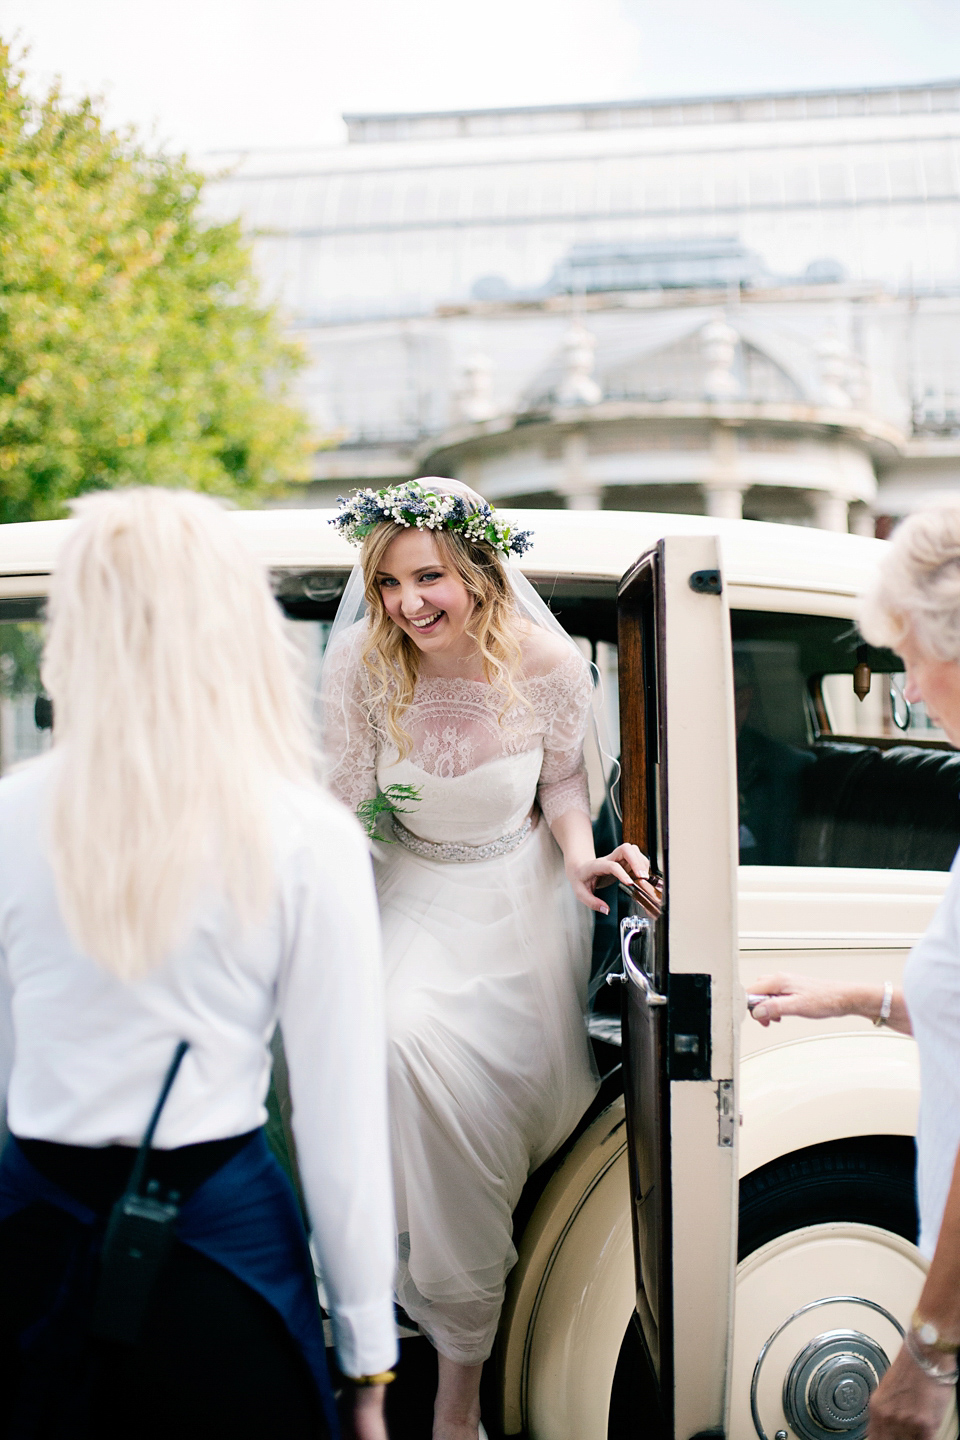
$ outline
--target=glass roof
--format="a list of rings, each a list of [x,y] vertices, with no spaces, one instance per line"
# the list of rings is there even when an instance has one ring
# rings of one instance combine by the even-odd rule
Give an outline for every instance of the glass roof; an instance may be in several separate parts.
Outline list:
[[[665,245],[732,236],[770,278],[795,278],[827,260],[851,280],[901,288],[960,284],[960,109],[954,109],[908,114],[580,132],[350,145],[314,151],[217,157],[207,204],[216,216],[240,216],[258,243],[258,261],[268,290],[302,325],[400,313],[415,314],[495,293],[500,298],[542,295],[562,284],[562,269],[579,246]],[[958,92],[936,91],[941,100]]]

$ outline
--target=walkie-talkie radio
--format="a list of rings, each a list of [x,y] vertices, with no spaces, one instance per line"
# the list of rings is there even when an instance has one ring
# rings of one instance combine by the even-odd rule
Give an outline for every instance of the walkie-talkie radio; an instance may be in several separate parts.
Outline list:
[[[154,1286],[175,1242],[175,1226],[179,1213],[179,1194],[175,1190],[161,1200],[159,1182],[151,1181],[142,1195],[141,1187],[156,1127],[189,1043],[180,1040],[162,1086],[159,1097],[138,1150],[127,1186],[111,1211],[102,1248],[99,1279],[90,1320],[90,1333],[100,1338],[131,1345],[138,1341]]]

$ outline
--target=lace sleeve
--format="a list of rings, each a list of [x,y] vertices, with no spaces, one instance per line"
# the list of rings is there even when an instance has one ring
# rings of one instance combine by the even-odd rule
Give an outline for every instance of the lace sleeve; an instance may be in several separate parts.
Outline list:
[[[538,798],[543,815],[549,825],[572,809],[590,814],[584,746],[592,693],[592,683],[589,668],[579,654],[571,653],[570,657],[539,681],[547,716],[544,738],[544,756],[538,789]]]
[[[360,651],[365,625],[361,622],[350,628],[325,657],[321,680],[321,715],[323,747],[327,765],[327,782],[332,792],[353,812],[362,801],[373,798],[377,794],[376,771],[376,732],[366,705],[365,675]]]

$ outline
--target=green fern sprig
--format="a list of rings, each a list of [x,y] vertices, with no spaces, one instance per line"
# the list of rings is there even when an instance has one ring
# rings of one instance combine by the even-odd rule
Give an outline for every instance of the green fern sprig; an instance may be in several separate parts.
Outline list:
[[[356,810],[356,814],[369,837],[379,839],[385,843],[396,843],[391,839],[378,832],[378,823],[382,816],[406,813],[421,800],[420,786],[401,784],[394,784],[370,799],[362,801]]]

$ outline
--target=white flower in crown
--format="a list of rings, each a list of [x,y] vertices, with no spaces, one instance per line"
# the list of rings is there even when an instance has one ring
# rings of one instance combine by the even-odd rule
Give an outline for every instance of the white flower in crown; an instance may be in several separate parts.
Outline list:
[[[425,489],[417,480],[378,491],[364,489],[349,499],[339,498],[340,513],[330,521],[349,542],[360,545],[381,522],[388,521],[402,527],[434,530],[444,528],[463,535],[471,542],[486,544],[503,555],[522,555],[532,543],[532,532],[516,531],[485,502],[472,509],[460,495],[440,494]]]

